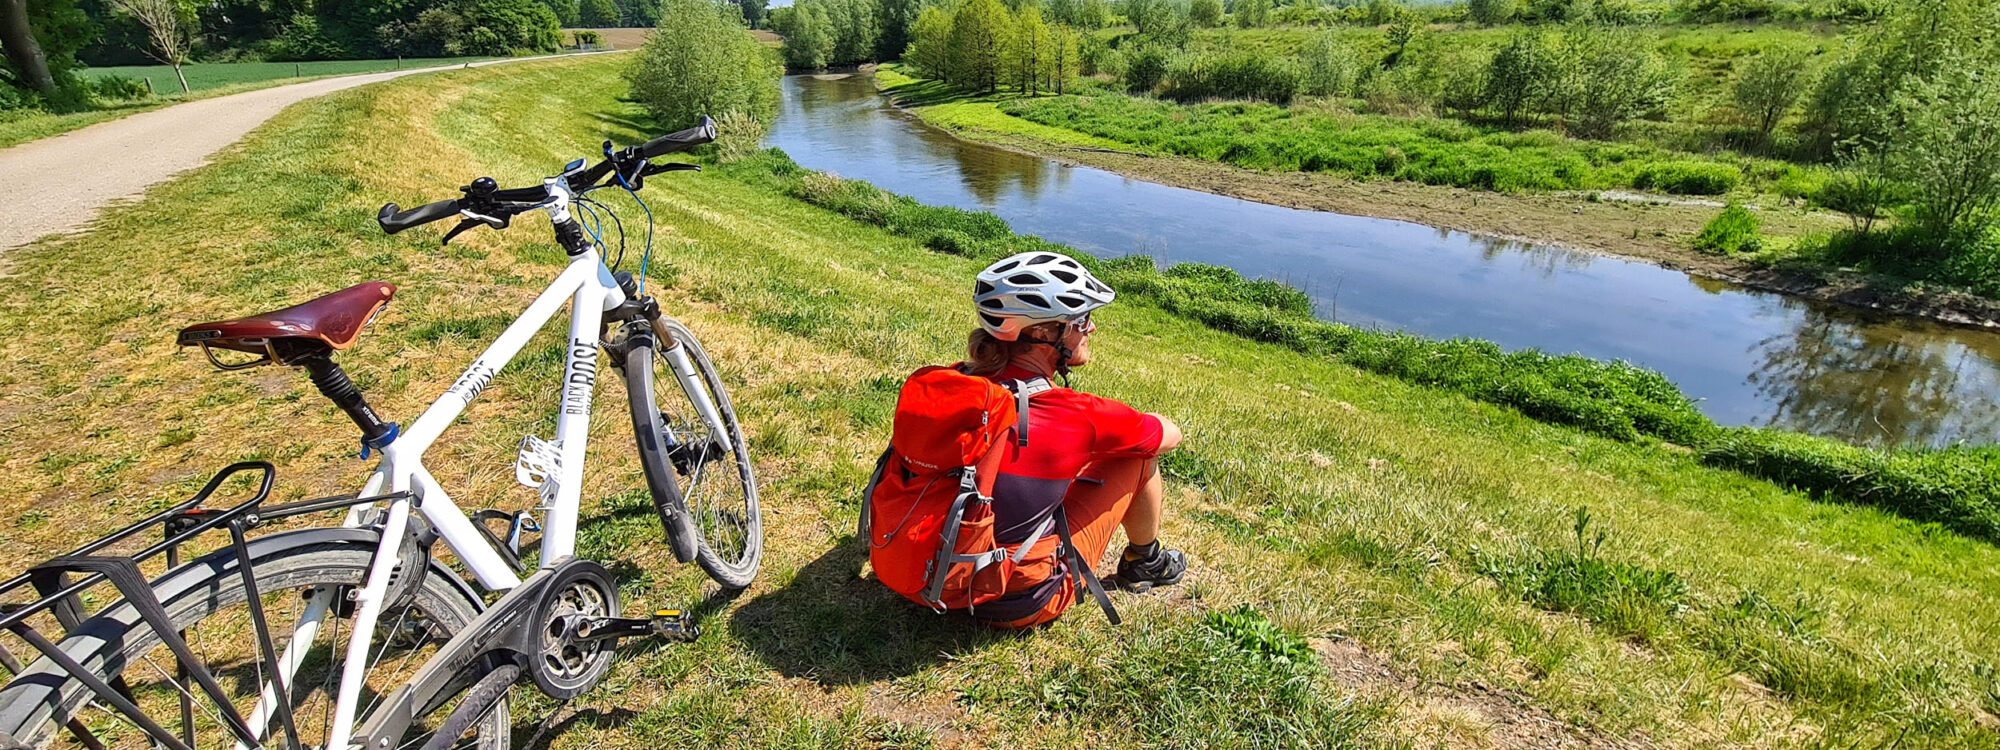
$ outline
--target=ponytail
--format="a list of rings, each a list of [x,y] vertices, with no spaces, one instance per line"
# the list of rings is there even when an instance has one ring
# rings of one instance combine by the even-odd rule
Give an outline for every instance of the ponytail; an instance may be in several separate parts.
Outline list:
[[[1039,332],[1044,333],[1053,330],[1057,336],[1061,335],[1061,322],[1049,322],[1031,326],[1021,331],[1018,338],[1013,341],[1004,341],[996,338],[983,328],[975,329],[969,334],[967,356],[965,362],[968,374],[985,377],[996,376],[1028,348],[1044,342],[1031,334]]]

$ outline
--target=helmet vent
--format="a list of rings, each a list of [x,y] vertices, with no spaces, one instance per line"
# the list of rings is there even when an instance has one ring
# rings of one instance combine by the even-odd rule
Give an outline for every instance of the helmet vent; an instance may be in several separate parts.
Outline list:
[[[1021,285],[1038,285],[1045,282],[1042,279],[1032,274],[1022,273],[1007,278],[1006,281],[1012,284]]]
[[[1004,320],[996,316],[981,312],[979,315],[982,321],[988,326],[994,328],[1000,328],[1004,327]]]
[[[1008,263],[989,269],[989,272],[997,274],[1006,272],[1015,268],[1019,265],[1018,261],[1016,262]]]
[[[975,294],[981,295],[988,294],[994,291],[994,287],[990,284],[982,280],[977,282],[975,290]]]
[[[1036,256],[1028,261],[1030,265],[1037,265],[1057,260],[1060,256],[1045,253]]]
[[[1087,285],[1094,291],[1101,293],[1110,293],[1111,290],[1107,287],[1093,279]]]
[[[1024,303],[1046,309],[1051,307],[1046,298],[1038,294],[1020,294],[1016,298]]]
[[[996,299],[986,299],[979,302],[979,306],[985,308],[998,310],[1003,309],[1003,305]]]
[[[1079,277],[1075,274],[1067,271],[1057,270],[1051,270],[1050,274],[1066,283],[1075,284]]]
[[[1081,307],[1087,304],[1087,300],[1083,298],[1069,295],[1062,295],[1055,298],[1060,302],[1068,307],[1074,308]]]

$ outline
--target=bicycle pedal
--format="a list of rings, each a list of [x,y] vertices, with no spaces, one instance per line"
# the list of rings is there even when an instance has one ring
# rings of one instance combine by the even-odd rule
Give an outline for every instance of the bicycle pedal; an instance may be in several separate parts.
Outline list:
[[[682,610],[670,609],[662,609],[656,611],[650,621],[652,632],[665,636],[671,639],[689,643],[695,642],[700,637],[700,629],[690,614]]]

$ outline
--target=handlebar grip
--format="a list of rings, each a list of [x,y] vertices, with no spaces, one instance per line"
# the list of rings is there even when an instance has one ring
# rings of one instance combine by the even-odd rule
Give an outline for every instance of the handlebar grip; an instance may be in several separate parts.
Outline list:
[[[393,202],[384,205],[378,214],[378,223],[386,234],[394,234],[413,227],[451,217],[460,211],[459,201],[455,199],[435,202],[404,211]]]
[[[712,142],[716,136],[714,123],[710,117],[703,115],[696,126],[677,132],[664,135],[649,141],[640,147],[641,155],[645,158],[652,158],[667,154],[685,151],[697,146]]]

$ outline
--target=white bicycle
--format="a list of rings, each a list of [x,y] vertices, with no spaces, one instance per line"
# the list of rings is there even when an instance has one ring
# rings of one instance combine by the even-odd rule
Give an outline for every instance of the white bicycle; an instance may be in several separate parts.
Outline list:
[[[649,160],[713,140],[713,125],[704,117],[697,127],[618,151],[604,144],[605,159],[592,167],[579,159],[537,187],[503,190],[485,177],[462,189],[464,196],[403,211],[389,203],[377,219],[389,233],[456,216],[462,220],[443,240],[480,225],[503,229],[521,212],[545,211],[571,263],[407,430],[377,415],[331,355],[350,347],[396,291],[387,283],[363,284],[272,313],[187,327],[178,337],[224,371],[277,363],[298,368],[362,430],[362,458],[379,455],[379,464],[359,494],[265,506],[274,473],[268,463],[243,463],[224,469],[196,497],[0,584],[0,600],[30,599],[0,610],[0,627],[43,654],[26,666],[2,648],[0,662],[15,675],[0,692],[0,747],[40,748],[62,740],[87,746],[349,748],[355,750],[474,747],[496,750],[510,746],[509,688],[524,679],[558,700],[588,691],[607,671],[619,639],[656,634],[692,640],[699,631],[689,614],[668,609],[643,618],[622,617],[617,580],[603,565],[575,556],[589,417],[596,378],[607,364],[623,373],[649,495],[679,561],[694,561],[729,590],[748,587],[759,567],[763,528],[746,443],[720,376],[692,334],[642,293],[643,278],[616,270],[624,253],[607,266],[597,233],[571,214],[610,210],[588,193],[614,188],[637,194],[647,176],[697,167]],[[488,510],[467,516],[424,467],[423,454],[568,300],[570,319],[555,436],[522,439],[516,477],[540,493],[539,515]],[[273,520],[347,508],[344,525],[251,536],[246,532]],[[229,476],[261,472],[254,497],[226,509],[207,506]],[[439,539],[485,592],[505,592],[491,603],[431,553]],[[84,592],[107,583],[117,591],[110,605],[89,613]],[[523,565],[524,536],[539,533],[538,566]],[[119,555],[150,529],[159,542]],[[223,530],[226,543],[182,562]],[[143,566],[167,571],[150,580]]]

